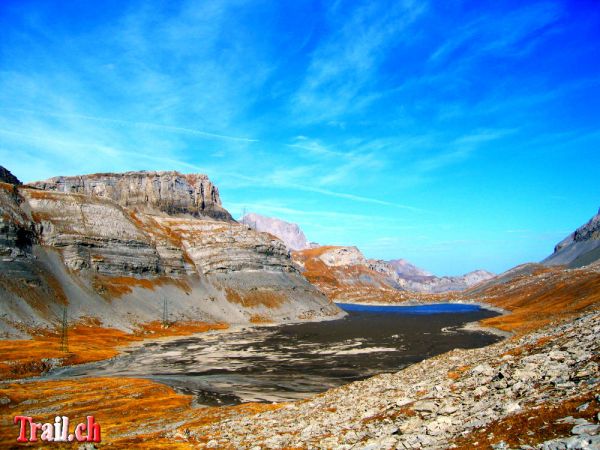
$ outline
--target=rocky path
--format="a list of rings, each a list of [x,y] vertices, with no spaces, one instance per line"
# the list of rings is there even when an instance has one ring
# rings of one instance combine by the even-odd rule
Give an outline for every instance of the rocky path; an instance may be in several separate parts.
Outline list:
[[[422,362],[396,373],[381,375],[332,390],[306,401],[291,403],[277,410],[250,417],[232,417],[218,423],[186,431],[186,439],[200,442],[208,448],[325,448],[348,449],[435,448],[515,448],[532,449],[600,448],[599,418],[600,406],[600,374],[599,369],[600,315],[596,312],[584,315],[565,323],[476,350],[456,350]]]

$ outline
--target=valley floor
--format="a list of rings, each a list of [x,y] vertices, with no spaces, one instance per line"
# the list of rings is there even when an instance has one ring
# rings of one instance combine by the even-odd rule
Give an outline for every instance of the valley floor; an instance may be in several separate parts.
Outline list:
[[[245,404],[233,407],[199,408],[192,406],[192,397],[178,394],[161,384],[139,379],[92,378],[56,381],[26,379],[0,383],[0,448],[16,447],[17,427],[11,422],[16,414],[30,415],[45,421],[57,415],[67,415],[75,419],[93,412],[102,426],[103,442],[117,448],[414,448],[600,448],[598,417],[600,410],[600,274],[597,266],[583,270],[545,270],[517,277],[502,284],[464,294],[460,300],[484,301],[509,310],[512,314],[485,320],[482,324],[513,332],[514,336],[491,346],[473,350],[455,350],[411,366],[394,374],[384,374],[328,391],[304,401],[274,404]],[[10,354],[5,346],[2,354]]]

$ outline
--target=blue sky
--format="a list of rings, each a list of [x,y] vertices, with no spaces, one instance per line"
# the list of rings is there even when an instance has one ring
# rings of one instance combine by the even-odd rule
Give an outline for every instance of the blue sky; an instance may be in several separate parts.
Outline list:
[[[84,2],[7,0],[0,1],[0,162],[26,182],[57,175],[148,169],[206,173],[218,184],[225,207],[237,216],[245,209],[299,223],[311,240],[326,244],[356,244],[369,258],[405,258],[438,274],[456,274],[479,268],[500,272],[522,262],[539,260],[550,253],[555,243],[598,211],[600,204],[600,11],[597,1],[428,2],[424,1],[244,1]]]

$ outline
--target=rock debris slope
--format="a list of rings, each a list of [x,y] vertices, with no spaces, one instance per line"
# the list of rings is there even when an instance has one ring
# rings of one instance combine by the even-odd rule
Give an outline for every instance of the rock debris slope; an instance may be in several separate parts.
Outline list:
[[[580,315],[577,319],[487,347],[473,350],[456,350],[422,362],[393,374],[385,374],[329,391],[308,401],[290,404],[278,410],[249,417],[230,418],[214,425],[194,430],[191,437],[218,436],[208,445],[226,448],[304,448],[368,449],[461,448],[514,448],[531,449],[600,448],[600,426],[597,421],[600,407],[598,354],[600,350],[600,316],[595,312]]]
[[[580,267],[594,262],[600,259],[600,211],[585,224],[572,233],[556,245],[553,254],[542,261],[542,264],[549,265],[566,265],[570,267]]]
[[[203,175],[184,175],[173,172],[131,172],[123,174],[105,174],[58,178],[25,186],[0,182],[0,299],[0,329],[6,336],[24,336],[34,327],[54,326],[66,305],[71,320],[96,318],[106,325],[130,331],[142,322],[161,320],[164,298],[168,300],[170,318],[180,321],[219,321],[232,322],[314,320],[344,315],[298,272],[282,242],[270,235],[253,231],[235,222],[221,204],[216,187]]]

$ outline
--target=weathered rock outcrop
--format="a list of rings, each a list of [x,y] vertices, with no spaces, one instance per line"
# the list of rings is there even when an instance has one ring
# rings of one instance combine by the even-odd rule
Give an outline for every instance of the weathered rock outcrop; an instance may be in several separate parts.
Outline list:
[[[353,246],[349,247],[330,247],[320,254],[319,259],[324,262],[327,266],[334,267],[366,265],[366,260],[364,256],[357,247]]]
[[[247,225],[254,230],[271,234],[282,240],[288,249],[294,251],[306,249],[311,247],[306,237],[303,232],[297,224],[288,222],[275,218],[263,216],[255,213],[248,213],[242,217],[239,221]]]
[[[392,267],[396,274],[406,279],[410,279],[412,277],[416,277],[433,276],[433,274],[422,269],[414,265],[408,261],[404,259],[396,259],[394,260],[387,261],[387,265]]]
[[[174,171],[160,172],[139,171],[122,173],[102,173],[79,176],[62,176],[43,181],[28,184],[41,190],[69,193],[77,193],[110,199],[124,207],[150,212],[160,211],[170,215],[186,214],[195,217],[205,217],[229,221],[233,220],[230,214],[222,206],[218,190],[205,174],[183,174]]]
[[[318,319],[340,316],[344,314],[299,273],[283,243],[269,234],[256,232],[234,221],[217,220],[203,215],[208,210],[214,212],[221,208],[216,189],[211,188],[213,204],[210,208],[198,206],[197,191],[189,190],[189,202],[173,194],[172,180],[181,177],[170,172],[163,176],[151,172],[147,181],[140,182],[139,174],[101,176],[101,183],[95,184],[86,177],[73,177],[82,180],[78,188],[68,183],[34,183],[50,190],[0,183],[0,300],[0,332],[16,335],[33,327],[54,326],[67,304],[70,319],[98,318],[104,325],[131,331],[139,323],[160,320],[163,300],[168,297],[171,316],[179,321],[222,321],[232,323],[246,323],[250,321],[285,321]],[[145,186],[142,191],[154,196],[146,206],[141,200],[139,186]],[[179,198],[178,206],[173,209],[164,202],[168,198]],[[209,186],[206,177],[184,176]],[[133,187],[123,186],[127,179],[132,180]],[[220,218],[231,217],[227,214],[216,214]],[[117,183],[107,185],[107,177]],[[189,181],[188,186],[199,186],[194,181]],[[156,181],[161,188],[151,187]]]
[[[0,166],[0,182],[10,184],[17,185],[21,185],[22,183],[8,170],[2,166]]]
[[[403,260],[392,262],[365,258],[357,247],[349,247],[325,246],[293,253],[293,258],[308,279],[333,298],[339,301],[375,301],[379,296],[382,301],[401,301],[407,299],[406,293],[418,293],[433,294],[452,291],[461,291],[493,277],[492,273],[481,270],[474,271],[462,276],[454,277],[438,277],[430,274]]]
[[[550,265],[567,265],[570,267],[580,267],[596,261],[600,259],[600,211],[585,224],[572,233],[556,245],[553,254],[543,260],[541,264]]]
[[[7,258],[26,254],[35,240],[33,225],[21,208],[20,203],[21,200],[15,185],[4,183],[0,183],[0,256]]]

